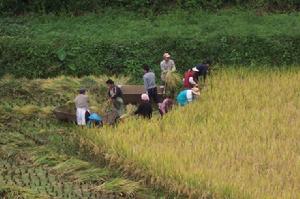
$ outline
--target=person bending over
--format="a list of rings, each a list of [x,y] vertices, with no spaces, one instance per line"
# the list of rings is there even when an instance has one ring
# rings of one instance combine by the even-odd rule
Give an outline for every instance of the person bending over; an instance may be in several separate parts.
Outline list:
[[[198,70],[196,78],[196,81],[198,81],[199,77],[202,77],[203,78],[203,82],[205,85],[207,75],[208,75],[211,69],[212,63],[210,60],[207,60],[203,61],[203,63],[199,64],[196,65],[196,69]]]
[[[144,118],[148,118],[149,120],[152,116],[152,106],[150,102],[149,96],[146,94],[142,94],[141,97],[142,102],[139,105],[137,109],[134,113],[136,115],[142,116]]]
[[[172,109],[173,105],[173,101],[171,97],[169,96],[167,96],[163,101],[163,102],[158,104],[159,106],[159,111],[161,115],[162,116],[167,113]]]
[[[196,87],[195,87],[191,89],[187,89],[182,91],[178,94],[177,98],[176,98],[178,103],[180,106],[184,106],[193,101],[196,97],[196,96],[200,96],[200,92],[198,88]]]
[[[196,78],[194,77],[197,77],[197,73],[200,71],[195,67],[191,69],[189,69],[189,70],[185,72],[183,82],[184,88],[189,89],[193,88],[193,87],[197,86],[198,82]]]

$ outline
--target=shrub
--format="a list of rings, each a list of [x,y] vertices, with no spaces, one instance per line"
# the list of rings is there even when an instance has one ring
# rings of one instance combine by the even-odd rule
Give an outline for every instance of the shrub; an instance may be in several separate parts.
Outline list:
[[[300,64],[300,38],[295,37],[277,36],[266,38],[254,36],[217,36],[207,41],[201,41],[200,39],[174,38],[157,38],[134,42],[115,42],[98,41],[94,43],[79,40],[54,42],[49,44],[38,41],[27,39],[4,38],[0,39],[0,75],[8,73],[12,74],[17,77],[39,78],[53,77],[59,75],[71,75],[80,76],[92,74],[106,74],[110,75],[115,74],[121,74],[130,75],[136,78],[140,77],[142,73],[141,66],[144,63],[149,63],[156,72],[159,72],[159,64],[162,52],[169,51],[175,59],[178,70],[182,72],[200,62],[205,58],[210,57],[216,63],[221,64],[232,65],[241,64],[250,66],[259,64],[275,66],[296,64]]]
[[[204,9],[216,9],[228,6],[236,6],[249,7],[272,10],[281,10],[300,9],[300,2],[297,0],[179,0],[175,1],[169,0],[158,0],[154,1],[144,0],[91,0],[87,1],[83,0],[29,0],[1,0],[0,5],[0,13],[8,13],[19,14],[31,12],[38,13],[68,13],[81,14],[85,12],[97,11],[107,7],[117,7],[126,8],[132,10],[141,10],[150,9],[156,11],[163,11],[167,8],[173,7],[189,9],[201,8]]]

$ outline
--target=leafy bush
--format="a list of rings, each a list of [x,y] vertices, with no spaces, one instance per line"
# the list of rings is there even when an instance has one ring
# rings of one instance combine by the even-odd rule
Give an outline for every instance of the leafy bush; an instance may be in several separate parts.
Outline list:
[[[179,0],[175,1],[169,0],[158,0],[154,1],[144,0],[91,0],[87,1],[83,0],[29,0],[1,0],[0,5],[0,13],[9,13],[20,14],[29,12],[42,13],[68,13],[81,14],[88,11],[96,11],[106,7],[120,7],[129,9],[134,10],[140,10],[151,9],[155,11],[163,11],[167,8],[173,7],[189,9],[199,8],[206,9],[214,9],[221,8],[227,6],[238,6],[268,9],[269,10],[278,10],[299,9],[300,3],[298,0]]]
[[[294,37],[279,37],[261,38],[254,36],[241,37],[227,36],[217,36],[213,40],[207,41],[202,41],[198,39],[172,38],[159,38],[132,43],[114,42],[109,43],[104,41],[100,41],[96,43],[90,43],[83,41],[63,41],[63,47],[59,44],[55,43],[49,44],[34,40],[24,39],[4,38],[0,39],[0,75],[8,73],[12,74],[17,77],[41,78],[52,77],[59,75],[71,75],[80,76],[92,74],[100,75],[101,74],[129,74],[137,78],[142,75],[141,65],[148,62],[156,72],[159,72],[159,64],[162,52],[170,50],[172,55],[176,58],[176,64],[179,71],[182,72],[188,68],[193,66],[205,58],[210,57],[215,63],[228,65],[235,64],[241,64],[250,66],[258,64],[269,65],[288,65],[300,63],[300,38]]]
[[[179,10],[157,16],[149,15],[145,16],[131,12],[127,12],[116,9],[112,9],[100,14],[90,14],[85,16],[73,17],[46,15],[35,17],[0,17],[0,76],[6,73],[12,74],[19,77],[23,76],[32,78],[39,77],[45,78],[60,75],[70,75],[81,76],[91,74],[123,74],[132,76],[140,79],[142,74],[141,65],[147,62],[156,72],[160,72],[159,64],[165,51],[170,52],[180,73],[209,57],[216,63],[229,65],[240,64],[250,66],[258,64],[271,65],[288,65],[300,63],[300,39],[299,35],[300,17],[297,13],[285,14],[270,14],[258,17],[255,12],[249,11],[234,10],[218,11],[216,15],[202,11],[192,13],[187,11]]]

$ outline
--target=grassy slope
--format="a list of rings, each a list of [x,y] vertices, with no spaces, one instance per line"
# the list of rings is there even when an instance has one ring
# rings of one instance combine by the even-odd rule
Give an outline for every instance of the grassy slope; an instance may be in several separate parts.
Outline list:
[[[237,71],[223,71],[214,77],[213,86],[211,90],[204,92],[200,100],[184,108],[178,108],[161,120],[154,119],[150,121],[132,119],[122,124],[116,129],[91,130],[82,134],[100,147],[112,154],[112,161],[123,162],[124,170],[128,169],[130,164],[144,175],[150,177],[152,183],[171,188],[196,197],[203,196],[211,196],[218,198],[299,198],[300,189],[299,185],[300,171],[298,156],[299,156],[300,103],[300,72],[298,68],[291,72],[265,71],[251,72],[243,70]]]
[[[217,13],[209,13],[202,11],[187,12],[183,11],[179,11],[157,16],[142,16],[129,12],[114,10],[110,10],[98,15],[90,14],[85,16],[75,17],[43,16],[26,16],[11,18],[1,18],[0,21],[1,26],[0,31],[0,36],[27,37],[46,42],[64,39],[74,39],[90,41],[97,41],[101,40],[108,41],[121,41],[128,42],[144,40],[160,37],[198,38],[201,40],[208,40],[216,36],[221,35],[243,36],[256,35],[261,37],[280,36],[284,35],[291,36],[299,36],[300,24],[300,17],[298,13],[284,14],[267,14],[263,16],[257,16],[255,12],[251,11],[235,11],[237,10],[220,11]]]

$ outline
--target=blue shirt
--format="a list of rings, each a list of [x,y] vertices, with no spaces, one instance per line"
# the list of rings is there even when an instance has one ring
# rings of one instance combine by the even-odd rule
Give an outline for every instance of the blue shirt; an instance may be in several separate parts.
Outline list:
[[[179,104],[179,105],[184,106],[190,102],[191,102],[193,98],[192,91],[193,90],[188,89],[186,90],[184,90],[180,92],[176,98],[176,99]]]

